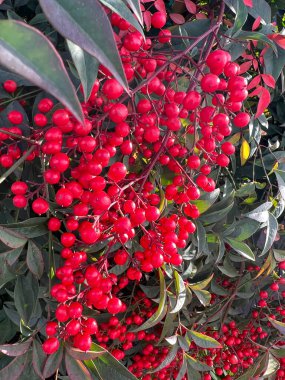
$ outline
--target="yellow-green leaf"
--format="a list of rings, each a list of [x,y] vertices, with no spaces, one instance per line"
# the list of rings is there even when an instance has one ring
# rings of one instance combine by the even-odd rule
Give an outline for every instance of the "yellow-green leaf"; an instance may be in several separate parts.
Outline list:
[[[250,155],[250,146],[248,142],[243,137],[242,142],[240,152],[241,165],[244,166],[248,159]]]

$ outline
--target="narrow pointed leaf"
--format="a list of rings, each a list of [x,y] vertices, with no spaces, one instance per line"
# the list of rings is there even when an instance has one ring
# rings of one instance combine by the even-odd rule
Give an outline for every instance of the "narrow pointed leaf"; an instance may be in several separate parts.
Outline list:
[[[12,344],[10,344],[0,345],[0,352],[8,356],[17,357],[15,356],[20,356],[27,352],[30,347],[31,343],[31,339],[27,340],[28,341]]]
[[[141,24],[143,25],[143,18],[140,5],[140,0],[124,0],[130,7],[134,13],[137,17]]]
[[[186,298],[186,290],[184,282],[182,278],[178,273],[177,271],[174,271],[175,288],[176,296],[177,299],[175,307],[169,312],[172,313],[176,313],[181,310],[185,302]]]
[[[92,380],[91,374],[90,373],[86,367],[81,361],[77,360],[70,355],[66,352],[65,357],[65,362],[67,373],[69,377],[70,380],[77,380],[81,379],[88,380]]]
[[[164,277],[163,273],[161,269],[159,269],[160,289],[160,300],[159,305],[157,310],[147,321],[137,328],[133,330],[133,332],[137,332],[143,330],[149,329],[149,328],[154,326],[160,322],[164,317],[166,313],[167,309],[166,304],[165,306],[166,296],[166,286]]]
[[[38,279],[42,276],[44,269],[44,262],[42,253],[39,247],[31,240],[30,240],[28,245],[27,256],[27,265],[30,270]]]
[[[270,317],[268,317],[268,319],[273,326],[284,336],[285,336],[285,323],[275,320]]]
[[[122,18],[130,23],[136,29],[143,35],[143,31],[139,23],[127,6],[126,6],[124,2],[120,1],[119,3],[117,0],[100,0],[101,3],[116,13]]]
[[[74,64],[76,68],[83,87],[84,96],[85,102],[89,99],[95,81],[97,77],[98,72],[99,64],[98,60],[93,56],[86,52],[77,45],[67,39],[67,44]]]
[[[227,238],[225,240],[231,247],[234,250],[242,256],[250,260],[255,261],[255,257],[254,254],[251,249],[248,245],[244,243],[233,239]]]
[[[2,226],[0,226],[0,241],[1,241],[6,245],[11,248],[17,248],[21,247],[27,242],[27,238],[18,233],[11,230]]]
[[[177,354],[179,346],[176,343],[171,349],[165,358],[160,364],[159,366],[154,369],[156,370],[151,371],[151,373],[155,373],[155,372],[159,371],[171,363],[175,358]]]
[[[55,29],[63,36],[74,43],[87,52],[98,59],[114,76],[127,90],[127,83],[111,25],[106,13],[98,0],[67,0],[39,0],[41,6],[48,19]]]
[[[21,376],[28,363],[28,357],[29,357],[28,353],[24,353],[26,354],[19,356],[14,359],[6,366],[1,370],[0,371],[0,379],[19,380],[21,379]]]
[[[267,223],[267,227],[266,238],[263,250],[262,249],[262,254],[266,253],[271,247],[273,244],[277,234],[278,230],[278,223],[276,218],[273,214],[269,212],[269,215]]]
[[[0,37],[0,64],[6,67],[10,70],[20,75],[48,92],[54,96],[71,111],[78,120],[83,120],[83,114],[75,90],[64,66],[64,63],[52,44],[43,34],[36,29],[22,22],[13,20],[1,20]]]
[[[187,332],[187,333],[192,340],[193,338],[193,340],[198,347],[207,348],[222,348],[221,344],[213,338],[198,332],[191,330]]]

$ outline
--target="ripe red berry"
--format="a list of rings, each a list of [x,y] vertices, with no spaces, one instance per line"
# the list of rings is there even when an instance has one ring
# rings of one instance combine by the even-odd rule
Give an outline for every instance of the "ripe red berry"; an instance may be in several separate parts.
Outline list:
[[[216,91],[219,88],[220,80],[218,76],[214,74],[208,73],[210,74],[205,74],[201,81],[201,88],[203,91],[211,93]]]
[[[22,208],[26,207],[28,202],[24,195],[15,195],[13,198],[13,205],[18,208]]]
[[[79,334],[75,335],[74,340],[74,347],[79,349],[83,351],[88,351],[90,348],[92,343],[91,336],[87,333],[81,333],[83,334]]]
[[[127,170],[126,166],[122,163],[120,162],[116,162],[110,166],[108,173],[108,177],[115,182],[118,182],[125,178],[126,174],[127,174]]]
[[[102,89],[103,94],[110,100],[118,99],[123,93],[123,88],[116,79],[107,79],[104,83]]]
[[[166,14],[161,12],[156,12],[152,15],[151,19],[151,23],[154,28],[159,28],[159,29],[163,27],[166,23]]]
[[[248,113],[244,112],[240,112],[234,117],[233,121],[236,127],[240,128],[244,128],[245,127],[249,124],[250,120],[250,115]]]
[[[23,117],[22,113],[16,110],[13,110],[9,112],[7,116],[8,116],[8,120],[13,124],[15,124],[17,125],[22,123],[23,121]]]
[[[27,192],[28,188],[28,186],[25,182],[21,181],[16,181],[12,184],[11,189],[12,193],[16,195],[23,195]]]
[[[6,92],[11,93],[15,92],[17,89],[17,83],[15,81],[11,80],[7,80],[3,83],[3,87]]]
[[[71,192],[67,189],[66,188],[62,188],[58,190],[55,196],[55,200],[58,205],[62,207],[67,207],[71,205],[73,201],[73,196]]]
[[[58,323],[54,322],[48,322],[46,325],[46,333],[48,336],[52,336],[56,334],[57,333]]]
[[[43,344],[42,347],[44,352],[49,355],[54,353],[58,350],[59,346],[59,340],[56,338],[54,337],[50,337],[52,338],[48,338]]]
[[[49,209],[49,205],[47,201],[42,198],[37,198],[39,199],[34,200],[32,204],[32,209],[36,214],[40,215],[46,213]]]

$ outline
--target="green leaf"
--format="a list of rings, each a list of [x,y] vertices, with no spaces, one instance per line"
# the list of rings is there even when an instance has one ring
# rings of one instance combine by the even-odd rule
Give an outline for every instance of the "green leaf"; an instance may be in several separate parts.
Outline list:
[[[27,265],[31,272],[39,279],[43,275],[44,267],[44,262],[43,257],[41,251],[37,245],[31,240],[30,241],[29,239],[26,262],[27,260]]]
[[[26,367],[28,363],[29,356],[27,352],[23,355],[19,356],[14,359],[6,366],[0,371],[0,378],[4,380],[4,379],[17,380],[21,378],[21,375]]]
[[[53,27],[63,36],[74,43],[87,52],[98,59],[114,76],[127,91],[127,83],[111,25],[106,13],[98,0],[73,0],[71,3],[70,0],[39,0],[40,5]]]
[[[77,380],[81,379],[88,380],[92,380],[92,378],[88,370],[84,364],[80,361],[75,359],[70,355],[66,351],[65,358],[65,362],[67,373],[70,379],[71,380]]]
[[[67,348],[69,355],[73,357],[74,359],[82,361],[87,360],[91,360],[96,358],[101,355],[102,355],[107,352],[102,347],[101,351],[98,350],[92,351],[92,349],[84,352],[73,347],[71,347],[67,346]]]
[[[6,245],[11,248],[17,248],[21,247],[25,245],[27,241],[27,238],[23,236],[18,233],[11,230],[2,226],[0,226],[0,240]]]
[[[233,36],[237,32],[239,32],[245,23],[247,19],[248,15],[247,7],[245,6],[243,1],[238,1],[237,5],[237,9],[236,14],[234,25],[231,31],[231,35]]]
[[[269,212],[269,217],[267,223],[267,227],[266,238],[265,242],[264,247],[261,254],[263,255],[264,254],[270,249],[274,242],[278,231],[278,223],[276,218],[273,214]]]
[[[277,372],[277,371],[280,367],[280,363],[274,356],[269,353],[268,362],[268,364],[265,373],[263,373],[263,377],[265,378],[269,376],[271,376]]]
[[[229,236],[235,240],[239,241],[243,241],[249,238],[250,237],[259,229],[260,223],[254,220],[248,218],[244,218],[236,223],[233,227],[233,231],[231,232]],[[224,234],[224,237],[226,234],[227,229]]]
[[[277,262],[278,261],[284,261],[285,259],[285,250],[283,250],[273,249],[274,256]]]
[[[13,249],[13,250],[6,252],[6,261],[9,266],[12,266],[19,258],[22,252],[24,247],[22,245],[21,247]]]
[[[72,57],[73,62],[76,68],[83,87],[84,97],[85,101],[87,102],[91,94],[92,89],[98,74],[99,63],[97,59],[93,56],[86,52],[77,45],[72,42],[68,40],[67,41],[68,48]]]
[[[214,275],[213,273],[210,277],[202,281],[198,282],[194,284],[189,284],[189,287],[193,290],[202,290],[209,285],[209,284],[213,278],[214,276]]]
[[[175,358],[177,354],[179,346],[176,344],[175,344],[168,353],[164,360],[161,362],[159,366],[155,368],[155,370],[149,372],[154,373],[158,371],[159,371],[171,363]]]
[[[192,203],[196,205],[198,207],[200,214],[201,214],[205,212],[215,203],[218,198],[220,193],[220,189],[216,189],[212,192],[208,193],[207,192],[203,193],[202,194],[198,200],[192,201]]]
[[[175,306],[174,309],[171,310],[170,313],[176,313],[181,310],[185,302],[186,298],[186,290],[184,282],[182,278],[175,269],[174,274],[174,279],[175,289],[177,301]]]
[[[137,378],[121,363],[112,356],[109,352],[105,351],[105,353],[93,360],[89,360],[85,361],[86,365],[91,372],[95,373],[95,375],[101,379],[131,380],[137,380]],[[92,349],[102,349],[101,347],[93,343],[92,345]]]
[[[247,41],[250,40],[255,40],[264,44],[271,46],[276,55],[277,53],[277,48],[274,42],[271,40],[265,35],[259,32],[243,31],[241,31],[238,35],[238,39]]]
[[[160,290],[160,298],[159,305],[157,310],[147,321],[137,328],[131,331],[136,332],[148,329],[151,327],[155,326],[157,324],[163,319],[165,315],[167,310],[167,306],[165,305],[166,297],[166,286],[164,276],[162,271],[159,267]]]
[[[19,74],[36,85],[42,88],[54,96],[72,112],[77,119],[83,121],[83,116],[80,104],[76,95],[75,90],[69,78],[63,62],[61,58],[50,41],[40,32],[36,29],[18,21],[12,20],[1,20],[0,37],[0,48],[1,52],[0,59],[0,63],[10,70]]]
[[[193,368],[198,371],[211,371],[212,369],[213,368],[203,363],[189,355],[185,353],[184,355],[188,365],[189,365]]]
[[[44,380],[43,375],[43,370],[45,363],[47,359],[47,355],[44,352],[42,348],[42,345],[37,341],[39,340],[35,339],[34,338],[33,345],[32,362],[34,370],[41,379]]]
[[[31,339],[27,340],[28,341],[17,343],[0,345],[0,352],[8,356],[17,357],[15,356],[20,356],[27,352],[31,345]]]
[[[25,276],[18,276],[17,279],[14,291],[15,306],[20,316],[24,323],[28,325],[29,322],[35,308],[37,300],[39,289],[38,281],[37,281],[30,272]]]
[[[272,202],[266,202],[259,206],[255,209],[243,215],[249,218],[257,221],[261,223],[263,223],[267,221],[268,217],[268,211],[272,206]]]
[[[125,0],[123,1],[127,2],[134,13],[137,17],[140,23],[143,25],[143,18],[141,10],[140,0]]]
[[[143,35],[144,34],[142,29],[140,25],[137,20],[129,9],[124,3],[123,1],[119,2],[116,0],[100,0],[101,3],[116,13],[122,18],[130,23],[138,31]]]
[[[190,329],[187,333],[190,339],[194,339],[193,340],[198,347],[207,348],[222,348],[221,344],[213,338],[198,332],[191,330]]]
[[[47,225],[48,218],[42,217],[34,217],[36,218],[31,218],[26,220],[22,222],[14,223],[9,224],[8,228],[19,233],[24,236],[30,238],[38,237],[44,235],[48,232]]]
[[[207,242],[206,237],[206,233],[205,229],[200,221],[196,221],[196,228],[197,226],[196,233],[198,245],[197,253],[202,253],[206,248]]]
[[[203,306],[208,306],[211,300],[211,296],[210,292],[209,292],[205,290],[194,290],[193,288],[193,291]]]
[[[175,327],[174,326],[174,321],[177,316],[177,314],[175,314],[167,313],[163,324],[163,328],[161,333],[159,343],[167,336],[168,338],[173,332]]]
[[[63,355],[63,347],[61,344],[59,348],[54,354],[48,355],[48,356],[44,366],[43,373],[44,380],[52,376],[57,370],[60,366],[62,361]]]
[[[265,65],[266,73],[271,74],[275,79],[276,80],[278,79],[284,67],[285,63],[285,50],[278,46],[277,47],[278,57],[274,54],[272,49],[268,49],[264,55],[264,61]]]
[[[285,356],[285,348],[271,348],[270,351],[271,354],[277,358],[284,358]]]
[[[285,181],[281,175],[276,171],[275,172],[276,177],[278,184],[278,188],[280,193],[283,200],[285,200]]]
[[[229,244],[231,247],[233,249],[242,256],[250,260],[255,261],[255,257],[254,254],[248,245],[242,242],[229,238],[225,238],[225,242]]]
[[[269,317],[267,317],[270,322],[281,334],[285,336],[285,323],[275,320],[268,316]]]
[[[234,205],[234,202],[233,202],[224,208],[220,208],[220,209],[216,211],[212,211],[208,213],[203,214],[200,218],[199,216],[199,221],[204,223],[207,224],[215,223],[225,218],[228,214]],[[218,203],[214,206],[216,206],[220,203]]]

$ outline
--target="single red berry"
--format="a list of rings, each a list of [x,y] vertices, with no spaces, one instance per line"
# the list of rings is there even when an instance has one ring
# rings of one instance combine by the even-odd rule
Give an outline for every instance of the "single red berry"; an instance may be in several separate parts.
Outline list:
[[[162,12],[156,12],[152,15],[151,19],[151,23],[154,28],[158,28],[159,29],[163,27],[166,23],[166,14]]]
[[[15,92],[17,89],[17,83],[15,81],[11,80],[7,80],[3,83],[3,87],[6,92],[11,93]]]
[[[47,201],[42,198],[37,198],[39,199],[34,200],[32,204],[32,209],[36,214],[40,215],[46,213],[49,209],[49,205]]]
[[[59,346],[59,340],[57,338],[53,337],[50,338],[49,338],[43,343],[42,347],[44,352],[49,355],[54,353],[58,350]]]

